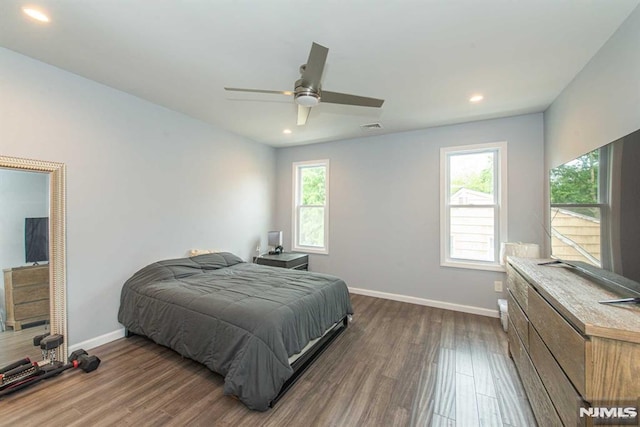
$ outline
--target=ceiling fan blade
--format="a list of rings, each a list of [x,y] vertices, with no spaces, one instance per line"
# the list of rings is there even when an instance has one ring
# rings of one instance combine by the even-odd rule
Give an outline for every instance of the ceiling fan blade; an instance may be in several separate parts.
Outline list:
[[[301,77],[306,88],[319,89],[323,72],[324,70],[326,60],[328,53],[328,48],[325,47],[313,42],[309,56],[306,65],[305,69]]]
[[[267,90],[253,89],[235,88],[231,88],[225,87],[224,89],[228,91],[246,92],[257,93],[263,93],[276,94],[287,95],[291,96],[295,93],[292,91],[283,91]]]
[[[385,100],[381,99],[371,98],[336,92],[326,91],[322,91],[321,96],[321,102],[349,105],[372,107],[376,107],[378,108],[382,106]]]
[[[311,110],[311,107],[307,107],[299,105],[298,106],[298,110],[297,125],[305,125]]]

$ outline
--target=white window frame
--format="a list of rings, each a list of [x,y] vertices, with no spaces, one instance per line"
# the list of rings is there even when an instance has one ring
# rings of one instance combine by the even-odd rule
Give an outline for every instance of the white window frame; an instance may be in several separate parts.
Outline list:
[[[507,227],[508,216],[507,211],[507,142],[497,142],[493,143],[479,144],[450,147],[442,147],[440,151],[440,229],[441,255],[440,266],[462,268],[505,272],[504,267],[500,264],[499,253],[501,243],[508,242]],[[450,212],[451,208],[449,191],[450,187],[449,160],[451,155],[480,153],[489,151],[496,151],[498,159],[494,164],[494,189],[497,199],[495,205],[484,205],[494,207],[494,243],[495,261],[477,261],[450,257]]]
[[[330,164],[329,159],[323,159],[321,160],[301,161],[292,163],[293,183],[293,191],[292,236],[292,250],[298,252],[321,254],[329,254],[329,194],[330,172]],[[299,244],[299,226],[300,198],[301,185],[300,176],[300,170],[305,167],[316,167],[319,166],[325,167],[325,193],[324,216],[324,247],[308,246]]]

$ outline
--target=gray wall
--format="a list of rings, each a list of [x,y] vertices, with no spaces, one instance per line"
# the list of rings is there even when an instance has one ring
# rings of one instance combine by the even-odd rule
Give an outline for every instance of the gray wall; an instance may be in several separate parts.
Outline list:
[[[75,344],[121,328],[116,319],[122,283],[136,270],[155,260],[183,256],[191,248],[222,249],[234,252],[246,259],[252,255],[258,241],[266,239],[266,234],[272,225],[275,191],[275,149],[246,140],[185,116],[4,49],[0,48],[0,154],[61,162],[67,164],[67,257],[69,344]]]
[[[628,134],[640,128],[640,7],[637,8],[552,104],[545,113],[545,164],[547,170]]]
[[[25,217],[48,217],[49,198],[48,175],[35,172],[28,172],[0,169],[0,270],[25,265]],[[0,312],[6,321],[4,287],[0,282]]]
[[[292,161],[330,158],[330,255],[310,255],[311,270],[334,274],[343,278],[353,287],[482,308],[495,309],[498,295],[493,290],[493,280],[504,280],[504,273],[440,267],[439,238],[439,147],[503,141],[508,141],[508,178],[509,240],[540,243],[543,239],[543,130],[542,113],[435,128],[425,130],[281,149],[277,149],[277,202],[276,227],[284,231],[286,250],[291,247],[292,185]]]

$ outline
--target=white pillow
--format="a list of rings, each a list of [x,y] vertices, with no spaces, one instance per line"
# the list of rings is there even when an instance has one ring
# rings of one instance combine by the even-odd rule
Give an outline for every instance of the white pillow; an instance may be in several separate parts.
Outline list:
[[[217,253],[221,251],[217,250],[197,249],[192,249],[188,251],[188,256],[191,257],[199,255],[206,254]]]

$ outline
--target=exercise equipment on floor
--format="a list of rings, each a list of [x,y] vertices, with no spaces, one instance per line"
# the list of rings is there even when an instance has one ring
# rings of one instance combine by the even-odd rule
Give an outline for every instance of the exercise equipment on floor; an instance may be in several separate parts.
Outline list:
[[[84,349],[78,349],[71,353],[66,363],[56,360],[56,350],[64,341],[63,336],[58,334],[49,335],[48,333],[34,337],[33,344],[40,347],[43,361],[35,362],[26,357],[0,368],[0,399],[4,396],[37,383],[43,380],[56,376],[69,369],[79,368],[86,373],[96,370],[101,362],[97,356],[88,354]]]

